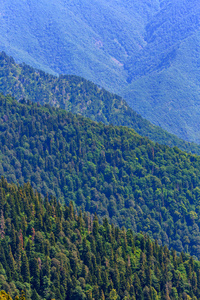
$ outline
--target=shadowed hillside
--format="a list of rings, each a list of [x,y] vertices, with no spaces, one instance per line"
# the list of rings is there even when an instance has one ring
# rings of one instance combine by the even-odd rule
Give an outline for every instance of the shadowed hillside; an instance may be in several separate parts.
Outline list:
[[[47,103],[54,106],[63,108],[74,113],[78,113],[95,121],[102,122],[106,124],[121,125],[132,128],[141,135],[146,136],[154,141],[162,144],[166,144],[170,146],[176,146],[186,151],[198,154],[200,154],[200,146],[196,144],[186,142],[167,132],[144,119],[129,107],[125,101],[120,97],[100,88],[92,82],[77,76],[68,75],[56,77],[48,74],[24,64],[16,64],[12,57],[8,57],[3,51],[0,55],[0,92],[12,95],[18,99],[28,99],[41,104]]]

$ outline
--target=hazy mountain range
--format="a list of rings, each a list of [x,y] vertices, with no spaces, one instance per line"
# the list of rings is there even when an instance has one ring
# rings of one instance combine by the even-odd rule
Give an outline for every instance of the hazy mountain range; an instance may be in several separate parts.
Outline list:
[[[158,1],[102,1],[54,1],[5,1],[0,0],[1,12],[0,18],[1,22],[0,43],[1,48],[20,62],[26,62],[33,66],[55,74],[74,74],[82,76],[100,85],[109,90],[122,95],[135,110],[155,124],[159,125],[182,138],[189,141],[200,142],[199,129],[199,43],[199,20],[200,10],[198,1],[194,0]]]

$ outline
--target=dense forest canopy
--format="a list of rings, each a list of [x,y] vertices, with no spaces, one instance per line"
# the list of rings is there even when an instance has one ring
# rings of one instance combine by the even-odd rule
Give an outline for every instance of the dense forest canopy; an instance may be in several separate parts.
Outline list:
[[[0,96],[0,174],[5,176],[8,181],[21,184],[30,181],[33,187],[44,195],[48,194],[56,196],[61,203],[68,203],[72,200],[76,206],[92,213],[96,212],[101,220],[105,217],[109,218],[115,225],[124,226],[132,229],[136,232],[147,232],[151,238],[158,239],[159,244],[163,243],[179,252],[184,251],[200,258],[200,205],[199,201],[200,193],[199,187],[200,179],[200,157],[183,152],[176,147],[172,148],[153,143],[149,139],[139,136],[134,130],[124,127],[117,127],[94,122],[79,115],[74,115],[63,110],[24,101],[20,103],[10,97]]]
[[[46,103],[56,107],[60,107],[65,109],[74,113],[78,113],[95,121],[109,124],[126,126],[132,128],[141,135],[149,137],[153,141],[171,146],[176,146],[181,149],[193,153],[200,154],[200,146],[196,144],[184,141],[145,120],[128,106],[126,102],[119,96],[112,94],[89,81],[80,77],[67,75],[58,77],[45,73],[41,70],[37,70],[25,64],[16,64],[12,57],[7,56],[4,52],[0,52],[0,91],[5,95],[10,94],[19,100],[24,98],[42,104]]]
[[[0,285],[5,291],[0,292],[0,300],[11,300],[10,296],[14,297],[21,294],[20,300],[29,299],[38,300],[43,299],[72,300],[115,300],[119,299],[128,300],[162,300],[166,299],[177,300],[197,300],[200,296],[200,262],[183,253],[179,257],[174,250],[170,251],[166,246],[159,246],[157,241],[153,242],[146,236],[140,234],[134,235],[132,231],[110,225],[105,217],[101,225],[96,215],[91,215],[81,211],[75,212],[72,202],[67,206],[63,206],[53,197],[43,199],[39,193],[33,190],[29,183],[22,186],[9,185],[3,177],[0,182],[0,207],[1,211],[0,220]]]

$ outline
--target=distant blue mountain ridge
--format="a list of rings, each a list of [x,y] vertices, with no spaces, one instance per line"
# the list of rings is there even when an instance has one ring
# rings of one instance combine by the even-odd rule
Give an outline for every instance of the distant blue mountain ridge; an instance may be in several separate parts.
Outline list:
[[[62,74],[71,74],[82,76],[107,89],[122,96],[134,110],[155,124],[188,141],[200,142],[200,106],[199,72],[200,60],[199,54],[200,36],[199,32],[200,22],[200,6],[196,0],[166,0],[162,1],[154,0],[131,1],[127,0],[93,1],[86,0],[68,1],[63,0],[19,1],[0,1],[1,6],[0,17],[1,22],[0,39],[0,49],[13,56],[17,62],[24,62],[55,75]]]

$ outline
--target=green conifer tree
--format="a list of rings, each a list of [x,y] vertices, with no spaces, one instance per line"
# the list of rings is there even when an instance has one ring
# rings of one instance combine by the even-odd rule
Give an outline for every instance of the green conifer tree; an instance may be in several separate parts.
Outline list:
[[[21,274],[23,278],[24,282],[30,283],[30,277],[29,262],[25,251],[23,251],[22,254],[22,259],[21,270]]]

